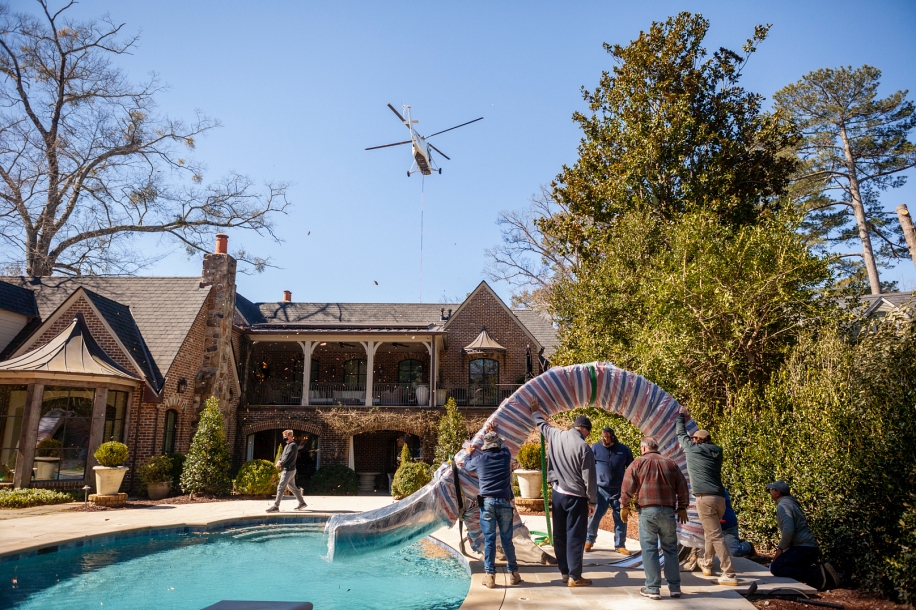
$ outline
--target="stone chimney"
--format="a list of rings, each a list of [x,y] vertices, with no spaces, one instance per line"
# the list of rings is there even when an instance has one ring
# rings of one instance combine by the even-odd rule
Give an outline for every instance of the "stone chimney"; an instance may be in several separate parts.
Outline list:
[[[204,401],[212,395],[219,399],[221,409],[228,414],[232,377],[231,334],[236,292],[236,261],[228,252],[228,235],[220,233],[216,235],[215,252],[204,256],[201,287],[211,286],[211,292],[205,305],[206,315],[206,328],[204,340],[204,352],[202,362],[196,378],[195,407],[202,407]]]
[[[283,290],[283,302],[291,302],[292,300],[291,295],[291,291],[287,290]]]

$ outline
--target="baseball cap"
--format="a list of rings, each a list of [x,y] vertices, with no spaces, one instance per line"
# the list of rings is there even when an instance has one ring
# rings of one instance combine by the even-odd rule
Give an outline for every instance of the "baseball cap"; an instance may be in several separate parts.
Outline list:
[[[575,427],[582,427],[586,429],[590,432],[592,428],[592,424],[589,418],[585,416],[580,415],[576,419],[573,425]]]
[[[780,493],[784,495],[790,495],[790,489],[788,485],[785,481],[779,480],[772,483],[766,485],[766,489],[774,489]]]

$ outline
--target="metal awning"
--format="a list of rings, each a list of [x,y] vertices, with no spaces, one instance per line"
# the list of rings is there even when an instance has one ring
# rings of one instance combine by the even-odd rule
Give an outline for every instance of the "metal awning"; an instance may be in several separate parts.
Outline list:
[[[73,375],[87,375],[123,378],[132,381],[140,381],[140,378],[119,365],[102,350],[89,331],[81,315],[77,315],[69,326],[45,345],[16,358],[0,362],[0,373],[64,374]]]
[[[470,354],[505,352],[506,348],[501,345],[491,338],[487,332],[484,326],[481,332],[472,343],[464,347],[464,353]]]

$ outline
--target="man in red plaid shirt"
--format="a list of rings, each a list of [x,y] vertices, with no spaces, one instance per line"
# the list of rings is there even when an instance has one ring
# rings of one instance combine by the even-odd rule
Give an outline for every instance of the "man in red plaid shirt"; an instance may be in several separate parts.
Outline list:
[[[651,599],[660,599],[661,570],[658,547],[661,546],[665,561],[665,576],[671,597],[681,597],[680,578],[676,532],[677,522],[686,523],[689,497],[686,479],[675,462],[659,454],[657,440],[651,437],[644,437],[640,444],[641,457],[631,464],[624,476],[620,499],[622,521],[627,521],[631,499],[635,499],[639,516],[639,531],[644,569],[646,576],[646,586],[640,589],[640,594]]]

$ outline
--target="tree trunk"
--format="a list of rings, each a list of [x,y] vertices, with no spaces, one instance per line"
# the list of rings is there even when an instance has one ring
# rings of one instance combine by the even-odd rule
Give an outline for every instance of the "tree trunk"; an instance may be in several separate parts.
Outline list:
[[[899,221],[904,234],[911,258],[916,266],[916,230],[906,204],[900,204],[896,209]]]
[[[863,245],[863,258],[867,271],[871,294],[881,294],[879,275],[874,256],[863,203],[861,197],[857,177],[855,161],[853,157],[846,130],[845,125],[840,124],[840,133],[843,143],[849,182],[849,190],[852,201],[852,206],[857,223],[859,235]]]

